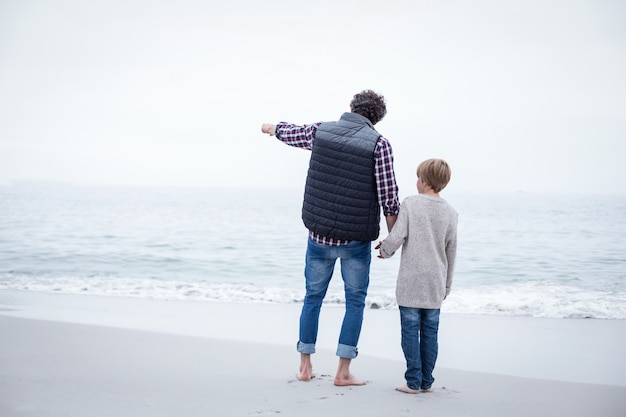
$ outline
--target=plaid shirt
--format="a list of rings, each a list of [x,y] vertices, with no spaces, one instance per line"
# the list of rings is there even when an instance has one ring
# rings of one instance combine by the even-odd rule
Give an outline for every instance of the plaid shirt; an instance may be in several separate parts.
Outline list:
[[[381,135],[376,144],[374,155],[375,166],[374,171],[377,187],[378,202],[381,207],[385,216],[392,216],[398,214],[400,205],[398,195],[398,187],[396,182],[393,164],[393,155],[391,146],[388,140]],[[281,122],[276,125],[275,135],[277,139],[290,146],[311,150],[317,129],[321,122],[310,124],[306,124],[301,126]],[[349,243],[347,240],[339,240],[317,234],[310,231],[310,236],[315,242],[332,246],[337,246]]]

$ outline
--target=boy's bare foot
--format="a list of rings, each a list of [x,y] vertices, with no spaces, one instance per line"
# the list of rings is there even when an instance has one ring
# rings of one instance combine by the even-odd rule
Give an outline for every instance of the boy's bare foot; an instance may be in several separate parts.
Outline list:
[[[336,376],[334,380],[334,385],[339,386],[359,386],[366,385],[366,382],[355,378],[353,375],[349,374],[347,377],[341,376]]]
[[[395,389],[398,391],[409,394],[417,394],[421,392],[418,390],[416,390],[409,388],[406,384]]]

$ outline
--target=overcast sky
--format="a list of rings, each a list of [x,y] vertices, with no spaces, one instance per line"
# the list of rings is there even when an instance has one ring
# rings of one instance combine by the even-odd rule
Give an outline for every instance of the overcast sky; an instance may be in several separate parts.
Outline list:
[[[626,193],[626,2],[602,0],[451,1],[237,0],[224,1],[94,0],[0,0],[0,185],[20,181],[49,181],[81,184],[274,186],[301,187],[305,178],[309,152],[288,147],[260,132],[261,123],[286,121],[298,124],[335,120],[348,109],[353,93],[370,88],[386,96],[389,115],[375,127],[392,142],[402,197],[415,193],[415,168],[421,160],[433,157],[445,158],[454,170],[449,192],[495,192],[510,191]]]

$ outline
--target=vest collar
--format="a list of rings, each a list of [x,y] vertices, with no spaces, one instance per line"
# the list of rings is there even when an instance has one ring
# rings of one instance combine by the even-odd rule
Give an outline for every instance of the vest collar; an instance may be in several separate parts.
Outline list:
[[[344,120],[350,122],[362,124],[363,123],[367,124],[367,125],[373,129],[375,128],[369,119],[361,115],[354,113],[350,112],[346,112],[341,116],[341,120]]]

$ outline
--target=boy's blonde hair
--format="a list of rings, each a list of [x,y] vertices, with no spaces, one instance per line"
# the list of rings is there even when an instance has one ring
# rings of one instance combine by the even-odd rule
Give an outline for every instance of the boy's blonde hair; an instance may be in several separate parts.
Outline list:
[[[449,182],[451,177],[451,170],[447,162],[441,159],[429,159],[420,163],[417,169],[417,177],[421,178],[422,182],[427,184],[437,193],[444,189]]]

